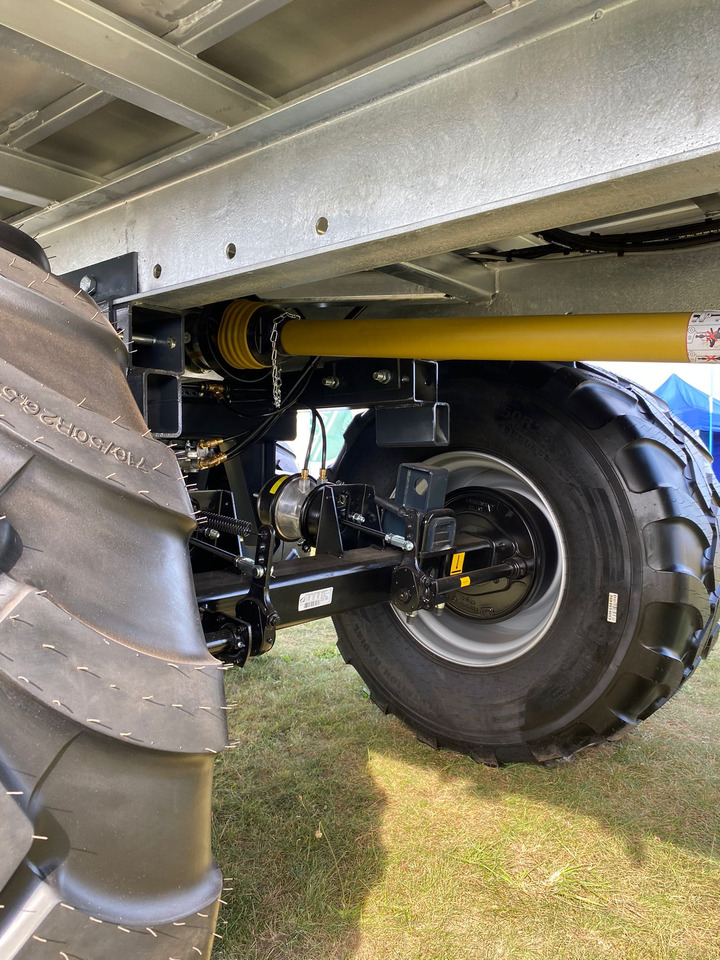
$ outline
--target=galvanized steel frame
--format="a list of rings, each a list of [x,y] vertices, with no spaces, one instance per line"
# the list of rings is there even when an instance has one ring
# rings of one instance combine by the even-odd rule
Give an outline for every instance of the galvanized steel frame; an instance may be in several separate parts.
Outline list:
[[[130,173],[121,180],[27,218],[25,228],[39,235],[64,270],[138,249],[141,295],[155,303],[182,306],[413,260],[504,237],[717,191],[720,154],[720,5],[712,0],[612,0],[601,9],[582,0],[522,0],[474,23],[470,21],[358,73],[207,141]],[[227,260],[227,244],[235,244],[236,258]],[[326,232],[316,226],[323,216],[330,222]]]
[[[16,0],[5,0],[0,9],[0,40],[4,46],[30,58],[39,60],[92,86],[203,134],[218,133],[256,113],[277,104],[275,100],[197,58],[184,50],[88,0],[35,0],[30,4]]]
[[[197,55],[290,2],[292,0],[223,0],[222,4],[210,3],[198,14],[165,35],[158,47],[168,53],[163,44],[175,45],[187,54]],[[82,84],[69,93],[43,108],[15,122],[12,127],[0,135],[0,143],[24,150],[101,108],[116,99],[111,92]],[[125,22],[112,17],[115,47],[122,51],[123,59],[130,61],[137,39],[150,37],[150,43],[159,40],[131,25],[132,37],[124,36]],[[249,88],[253,97],[262,99],[264,109],[277,104],[273,99]],[[11,45],[17,40],[12,31],[0,31],[0,39]],[[43,56],[42,46],[36,41],[32,48],[38,56]],[[25,4],[26,16],[36,17],[35,9]],[[162,113],[162,100],[156,97],[153,107]],[[87,38],[82,35],[82,45],[78,44],[77,50],[81,52],[86,48]],[[177,59],[184,64],[192,61],[180,54]],[[26,37],[23,41],[27,51],[29,41]],[[4,7],[0,6],[0,24]]]
[[[0,146],[0,195],[33,205],[43,205],[60,201],[71,195],[97,187],[102,181],[83,172],[70,169],[58,164]]]

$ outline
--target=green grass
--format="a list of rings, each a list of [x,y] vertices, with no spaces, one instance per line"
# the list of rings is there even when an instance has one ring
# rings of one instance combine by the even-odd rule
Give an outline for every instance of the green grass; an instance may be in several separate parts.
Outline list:
[[[601,748],[569,765],[549,770],[518,765],[492,771],[465,758],[423,747],[396,719],[382,716],[369,701],[361,679],[336,655],[332,625],[325,622],[280,633],[274,652],[226,675],[231,737],[239,745],[216,760],[214,852],[228,879],[214,956],[221,960],[534,960],[713,960],[720,957],[720,842],[717,811],[720,800],[720,657],[703,666],[685,690],[619,746]]]

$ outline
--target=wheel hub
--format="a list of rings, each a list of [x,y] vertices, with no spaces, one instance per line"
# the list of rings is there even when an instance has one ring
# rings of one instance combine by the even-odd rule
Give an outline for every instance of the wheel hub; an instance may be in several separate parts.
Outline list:
[[[446,468],[449,473],[447,505],[456,511],[459,531],[498,540],[510,539],[517,547],[517,554],[536,559],[534,572],[515,582],[504,579],[472,587],[449,596],[442,617],[424,611],[411,618],[395,610],[413,639],[433,654],[456,664],[474,667],[489,667],[508,662],[525,654],[541,640],[555,617],[564,591],[566,562],[563,538],[558,521],[547,498],[527,475],[509,463],[491,455],[470,451],[452,451],[426,461],[428,465]]]
[[[447,498],[446,505],[456,512],[458,532],[491,539],[501,546],[508,542],[515,545],[514,553],[526,558],[535,557],[539,543],[539,537],[533,533],[527,518],[529,512],[511,498],[490,489],[478,488],[458,491]],[[538,576],[533,572],[521,580],[499,579],[489,583],[478,584],[449,596],[445,607],[460,615],[488,622],[497,622],[509,616],[526,601],[534,588]],[[490,558],[489,565],[496,562],[496,558]]]

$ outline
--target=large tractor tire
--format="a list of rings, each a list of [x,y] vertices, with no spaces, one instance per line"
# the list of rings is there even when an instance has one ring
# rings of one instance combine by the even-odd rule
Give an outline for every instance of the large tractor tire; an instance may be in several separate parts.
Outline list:
[[[162,960],[210,956],[221,878],[211,859],[209,819],[213,762],[226,740],[222,674],[204,644],[195,603],[186,542],[194,523],[189,500],[173,452],[150,437],[125,382],[126,349],[91,300],[50,275],[40,254],[24,247],[0,250],[0,908],[0,957],[4,960]]]
[[[503,581],[470,589],[449,599],[442,617],[426,612],[409,619],[387,603],[336,617],[340,651],[364,678],[375,702],[410,725],[425,742],[462,751],[487,764],[567,759],[582,748],[621,736],[667,701],[707,654],[717,631],[717,578],[718,490],[704,445],[655,397],[607,373],[580,364],[449,364],[443,373],[451,406],[451,446],[445,450],[377,450],[371,421],[352,424],[336,474],[345,481],[368,480],[387,496],[392,492],[398,463],[423,461],[449,469],[448,503],[459,513],[459,530],[509,535],[526,550],[533,546],[539,564],[535,575],[513,586]]]

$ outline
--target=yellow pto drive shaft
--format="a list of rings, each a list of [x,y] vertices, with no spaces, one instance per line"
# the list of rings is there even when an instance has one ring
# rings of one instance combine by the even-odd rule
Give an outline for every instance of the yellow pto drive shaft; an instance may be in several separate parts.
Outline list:
[[[720,311],[691,313],[604,314],[498,317],[323,320],[279,319],[279,349],[283,355],[370,358],[374,357],[417,358],[439,360],[593,360],[695,362],[720,362]],[[236,366],[269,366],[252,348],[258,338],[251,336],[252,315],[265,304],[254,304],[256,310],[242,309],[242,323],[237,323],[238,307],[233,304],[226,311],[221,322],[218,344],[226,360]]]

